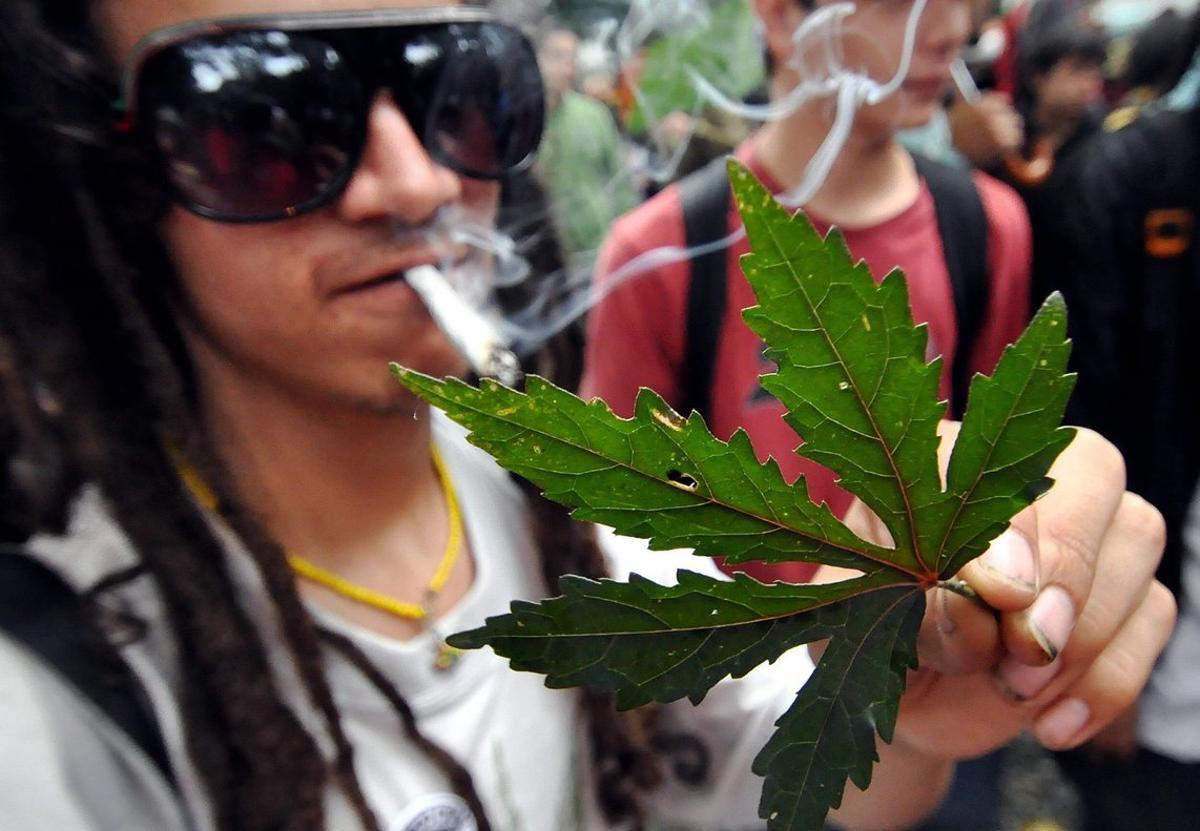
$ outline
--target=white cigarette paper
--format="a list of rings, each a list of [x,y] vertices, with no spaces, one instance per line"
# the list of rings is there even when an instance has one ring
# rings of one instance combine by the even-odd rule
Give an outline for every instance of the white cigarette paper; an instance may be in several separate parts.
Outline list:
[[[976,104],[981,100],[982,95],[968,67],[962,58],[958,58],[951,64],[951,75],[954,83],[964,101],[969,104]]]
[[[470,305],[453,289],[439,270],[431,265],[422,265],[405,271],[405,279],[421,298],[434,320],[478,375],[494,377],[506,386],[513,386],[520,380],[521,373],[518,360],[503,337],[492,322]]]

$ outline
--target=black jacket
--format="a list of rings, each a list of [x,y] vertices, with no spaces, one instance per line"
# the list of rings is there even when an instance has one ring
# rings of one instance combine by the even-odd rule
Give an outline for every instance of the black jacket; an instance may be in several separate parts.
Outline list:
[[[1074,349],[1072,361],[1080,379],[1067,417],[1075,423],[1094,428],[1115,443],[1126,456],[1129,489],[1144,496],[1163,513],[1168,525],[1168,548],[1158,577],[1179,593],[1183,525],[1200,473],[1200,280],[1194,222],[1200,199],[1200,111],[1160,113],[1092,142],[1077,170],[1074,198],[1064,203],[1065,256],[1060,257],[1057,281],[1068,303]]]

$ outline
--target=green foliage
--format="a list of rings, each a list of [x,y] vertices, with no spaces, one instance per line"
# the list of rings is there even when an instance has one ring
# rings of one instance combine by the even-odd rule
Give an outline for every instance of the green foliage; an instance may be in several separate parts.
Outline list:
[[[806,440],[797,452],[830,467],[880,517],[895,541],[891,548],[860,538],[810,499],[803,479],[789,486],[773,461],[760,464],[742,431],[726,442],[713,438],[697,413],[684,419],[649,389],[640,393],[633,419],[620,419],[601,401],[585,402],[539,378],[530,378],[523,394],[486,380],[478,390],[455,379],[437,380],[394,366],[402,384],[468,428],[471,440],[583,519],[612,526],[621,534],[648,539],[653,550],[684,547],[732,561],[819,562],[855,569],[861,577],[824,586],[763,585],[744,576],[727,582],[681,571],[678,586],[662,587],[635,575],[629,583],[565,577],[558,599],[513,603],[512,612],[450,639],[459,648],[491,647],[516,669],[543,673],[550,687],[587,686],[614,693],[621,708],[688,698],[697,704],[722,677],[737,677],[801,644],[828,641],[823,657],[753,765],[765,780],[760,812],[772,831],[819,829],[828,810],[840,804],[847,779],[865,789],[876,759],[875,738],[891,741],[907,672],[917,666],[916,636],[925,608],[924,590],[955,575],[1048,486],[1047,470],[1074,433],[1059,426],[1070,390],[1065,309],[1060,297],[1049,299],[1017,344],[1007,349],[992,378],[976,377],[944,487],[938,470],[936,428],[946,409],[936,398],[942,361],[925,362],[926,330],[913,324],[905,281],[897,271],[877,284],[865,266],[854,263],[837,231],[822,239],[802,214],[791,215],[741,166],[731,161],[731,178],[753,251],[742,263],[760,304],[744,314],[749,325],[765,339],[778,370],[762,382],[788,408],[788,421]]]
[[[766,81],[760,39],[756,33],[757,19],[750,4],[742,0],[724,0],[711,3],[706,20],[669,32],[646,44],[638,74],[638,84],[644,105],[639,104],[628,116],[626,128],[637,134],[653,126],[653,120],[661,119],[674,111],[693,113],[702,101],[688,73],[691,69],[734,100],[742,99]]]

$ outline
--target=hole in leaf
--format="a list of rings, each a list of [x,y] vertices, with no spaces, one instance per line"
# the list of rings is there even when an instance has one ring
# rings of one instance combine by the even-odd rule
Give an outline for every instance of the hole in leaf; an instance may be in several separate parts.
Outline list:
[[[665,413],[658,410],[653,410],[652,415],[654,419],[669,429],[676,431],[682,431],[686,423],[684,419],[678,414],[670,411]]]
[[[692,477],[677,470],[669,470],[667,476],[669,483],[678,488],[691,492],[695,492],[698,487],[698,482]]]

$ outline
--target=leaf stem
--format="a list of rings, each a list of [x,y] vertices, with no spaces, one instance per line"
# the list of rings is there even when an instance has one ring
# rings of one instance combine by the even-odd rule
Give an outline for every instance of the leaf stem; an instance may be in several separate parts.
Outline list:
[[[979,600],[979,594],[965,581],[958,578],[951,578],[951,579],[940,581],[938,587],[959,595],[971,600]]]
[[[994,611],[973,588],[965,581],[959,578],[953,578],[938,582],[937,587],[958,595],[972,601],[982,608],[989,611]]]

